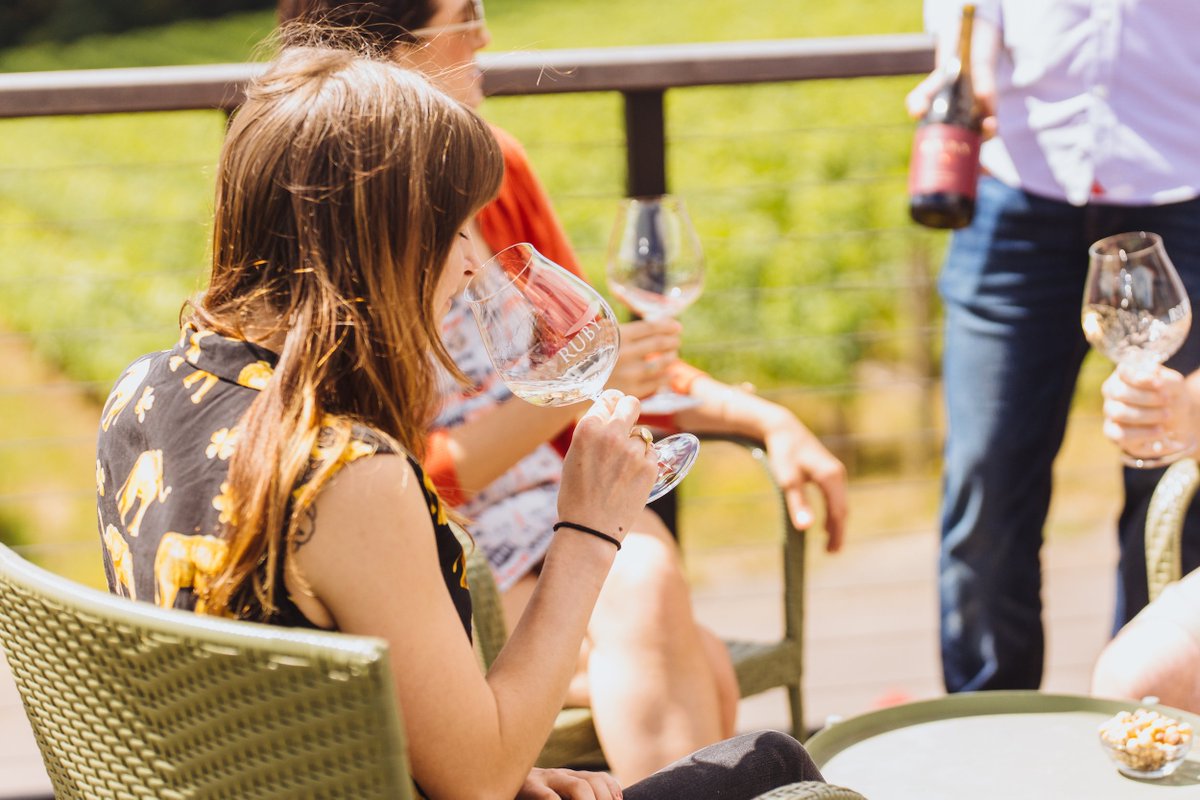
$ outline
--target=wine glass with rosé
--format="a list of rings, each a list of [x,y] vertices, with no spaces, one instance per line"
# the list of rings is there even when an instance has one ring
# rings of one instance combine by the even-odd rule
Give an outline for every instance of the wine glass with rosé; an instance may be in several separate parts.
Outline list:
[[[1096,242],[1089,248],[1089,265],[1082,310],[1082,325],[1085,336],[1093,347],[1120,365],[1129,365],[1136,369],[1151,369],[1167,360],[1183,344],[1190,330],[1191,308],[1185,288],[1158,235],[1146,232],[1130,232],[1111,236]],[[1181,440],[1168,434],[1153,443],[1154,455],[1145,458],[1123,453],[1124,463],[1135,468],[1154,468],[1172,463],[1195,449],[1195,438]]]
[[[531,404],[542,406],[564,406],[599,397],[617,361],[620,343],[618,323],[610,305],[587,283],[539,253],[531,244],[521,243],[503,249],[483,265],[468,284],[463,294],[474,316],[495,369],[513,394]],[[659,473],[647,502],[652,501],[671,491],[692,466],[700,447],[696,436],[684,433],[671,435],[654,443]]]
[[[700,296],[704,281],[704,261],[699,239],[681,198],[668,196],[628,198],[623,201],[609,244],[607,263],[607,281],[611,293],[642,318],[649,320],[678,316]],[[656,393],[642,400],[642,410],[649,414],[668,414],[698,405],[698,399],[660,388]]]

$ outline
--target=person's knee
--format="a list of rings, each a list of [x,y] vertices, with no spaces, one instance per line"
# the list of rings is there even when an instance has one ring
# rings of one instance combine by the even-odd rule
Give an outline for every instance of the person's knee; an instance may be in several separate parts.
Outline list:
[[[687,586],[679,559],[668,544],[632,534],[626,540],[627,545],[616,562],[606,582],[606,604],[630,613],[636,612],[638,618],[662,624],[679,623],[677,617],[690,611]]]
[[[1129,624],[1103,650],[1093,669],[1091,693],[1098,696],[1126,698],[1136,700],[1153,695],[1168,704],[1191,709],[1200,701],[1200,680],[1196,677],[1200,671],[1200,645],[1183,630],[1168,622],[1141,616]]]
[[[1091,694],[1101,697],[1139,699],[1143,696],[1140,689],[1141,682],[1137,679],[1138,668],[1110,644],[1101,654],[1094,667],[1091,678]]]
[[[761,763],[773,771],[777,770],[781,780],[785,783],[807,781],[825,781],[818,768],[802,745],[794,738],[784,733],[772,730],[748,734],[752,739],[752,750]]]

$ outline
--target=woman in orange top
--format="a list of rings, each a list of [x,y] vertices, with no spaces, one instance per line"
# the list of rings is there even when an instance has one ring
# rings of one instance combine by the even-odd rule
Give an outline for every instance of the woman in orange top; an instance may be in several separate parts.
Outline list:
[[[696,748],[728,736],[734,729],[738,690],[728,653],[718,638],[695,622],[676,544],[655,514],[645,510],[628,537],[596,605],[568,703],[592,706],[598,735],[613,771],[623,780],[636,780]],[[443,339],[461,369],[475,385],[473,392],[444,381],[443,404],[423,462],[442,494],[470,518],[476,542],[488,555],[503,593],[510,628],[529,602],[538,570],[550,541],[562,468],[562,436],[583,408],[540,408],[512,399],[492,368],[472,319],[459,301],[443,324]],[[846,511],[845,468],[790,411],[755,395],[726,385],[676,360],[680,325],[671,319],[628,323],[621,328],[622,353],[608,386],[643,397],[666,383],[703,401],[699,407],[676,414],[670,422],[683,429],[744,434],[765,441],[772,473],[784,490],[793,522],[804,530],[815,522],[802,490],[811,482],[824,494],[829,551],[840,547]],[[474,109],[484,99],[475,53],[490,42],[480,0],[395,0],[366,3],[295,0],[281,4],[281,18],[334,19],[365,28],[394,60],[424,72],[452,96]],[[519,143],[498,129],[506,172],[498,198],[478,213],[471,231],[481,259],[517,241],[528,241],[553,260],[578,274],[579,264]]]

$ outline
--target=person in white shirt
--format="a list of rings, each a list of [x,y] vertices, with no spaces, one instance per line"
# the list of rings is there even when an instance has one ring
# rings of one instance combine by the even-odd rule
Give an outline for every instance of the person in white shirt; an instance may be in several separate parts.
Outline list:
[[[1090,243],[1112,234],[1138,229],[1159,233],[1190,294],[1200,289],[1200,3],[1185,0],[984,0],[977,4],[973,68],[990,138],[984,145],[975,219],[953,236],[938,285],[945,305],[944,378],[949,430],[946,442],[940,575],[943,674],[948,691],[1038,687],[1043,669],[1040,549],[1051,489],[1051,468],[1061,443],[1079,368],[1087,351],[1079,317]],[[1147,603],[1142,536],[1146,505],[1161,471],[1125,469],[1125,506],[1119,522],[1121,550],[1115,620],[1118,628]],[[926,23],[947,56],[956,38],[960,0],[926,0]],[[1200,513],[1192,513],[1185,530],[1184,568],[1200,567]],[[1195,330],[1169,365],[1187,374],[1200,365],[1200,330]],[[908,95],[909,113],[922,114],[939,79],[935,73]]]

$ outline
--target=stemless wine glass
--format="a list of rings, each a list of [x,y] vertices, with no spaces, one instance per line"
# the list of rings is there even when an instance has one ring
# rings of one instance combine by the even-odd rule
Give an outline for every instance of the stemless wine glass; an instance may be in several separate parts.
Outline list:
[[[501,251],[483,265],[467,285],[464,296],[472,310],[493,365],[513,394],[534,405],[561,406],[599,397],[616,362],[619,345],[619,327],[610,305],[587,283],[540,254],[530,243],[519,243]],[[699,450],[699,440],[687,433],[669,436],[654,443],[659,473],[647,503],[669,492],[688,472]]]
[[[610,241],[607,263],[608,286],[614,295],[641,317],[649,320],[678,316],[700,296],[704,279],[704,262],[699,240],[681,199],[668,196],[625,199],[622,204]],[[642,400],[645,413],[666,414],[699,405],[698,399],[660,388],[655,394]]]
[[[1083,302],[1082,325],[1086,338],[1094,347],[1116,363],[1148,369],[1164,362],[1182,345],[1190,330],[1191,306],[1183,285],[1157,234],[1145,232],[1130,232],[1111,236],[1096,242],[1089,249],[1090,261]],[[1194,436],[1182,442],[1169,436],[1153,443],[1154,456],[1143,458],[1123,452],[1123,461],[1134,468],[1164,467],[1195,449]]]

